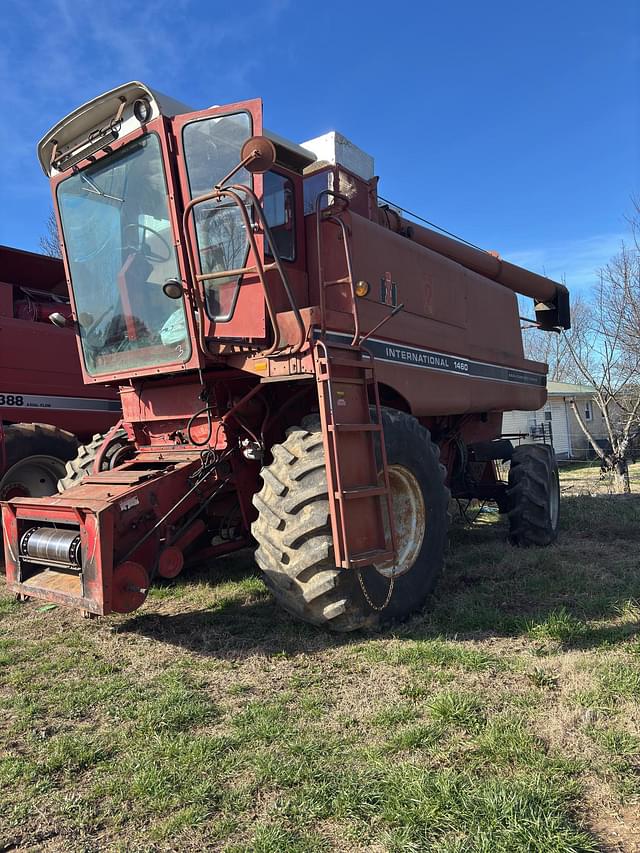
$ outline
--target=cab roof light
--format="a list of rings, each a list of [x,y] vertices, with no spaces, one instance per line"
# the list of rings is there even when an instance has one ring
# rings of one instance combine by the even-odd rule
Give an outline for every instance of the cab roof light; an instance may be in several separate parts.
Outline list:
[[[97,152],[107,147],[118,138],[118,131],[114,128],[109,128],[97,139],[92,142],[88,145],[62,156],[52,163],[53,168],[60,172],[65,170],[90,157]]]

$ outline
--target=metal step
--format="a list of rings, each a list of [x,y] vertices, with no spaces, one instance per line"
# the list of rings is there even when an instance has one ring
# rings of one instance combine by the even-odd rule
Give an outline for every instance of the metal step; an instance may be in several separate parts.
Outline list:
[[[333,376],[332,379],[333,383],[359,385],[361,386],[369,384],[371,380],[368,380],[364,378]]]
[[[354,346],[349,342],[343,342],[345,343],[331,341],[326,346],[332,350],[337,349],[348,351],[359,354],[363,352],[360,348]]]
[[[335,423],[328,425],[328,429],[333,432],[355,432],[359,431],[364,432],[381,432],[383,427],[379,424],[375,424],[371,423],[367,424],[357,423]]]
[[[363,486],[345,489],[341,492],[336,491],[335,494],[336,499],[347,499],[347,500],[371,497],[381,496],[386,494],[386,488],[376,485],[372,486]]]
[[[330,362],[331,367],[338,366],[354,368],[358,368],[366,370],[373,370],[373,365],[370,359],[366,361],[360,359],[348,360],[350,359],[339,358],[335,359],[331,357]],[[321,360],[321,364],[327,364],[326,360]]]
[[[361,552],[350,555],[347,567],[352,568],[369,565],[374,562],[381,563],[394,559],[394,555],[393,551],[380,549],[365,552]]]

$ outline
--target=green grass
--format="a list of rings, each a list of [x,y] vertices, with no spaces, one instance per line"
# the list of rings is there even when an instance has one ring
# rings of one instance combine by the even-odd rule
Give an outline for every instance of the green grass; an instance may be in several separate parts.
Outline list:
[[[561,485],[563,493],[571,495],[596,494],[610,494],[613,490],[612,475],[601,472],[600,461],[595,459],[587,462],[561,463]],[[640,463],[631,463],[629,467],[630,483],[632,492],[640,491]]]
[[[82,851],[220,850],[229,853],[323,853],[433,851],[437,853],[571,853],[632,848],[640,811],[640,654],[638,601],[640,504],[632,498],[574,494],[597,482],[597,471],[574,468],[563,474],[563,532],[557,545],[547,550],[515,550],[505,543],[505,528],[495,515],[483,514],[476,525],[454,524],[446,571],[425,611],[388,634],[335,637],[296,622],[276,608],[260,582],[250,553],[239,554],[153,590],[141,612],[90,622],[60,608],[45,610],[0,596],[0,846],[15,849]]]

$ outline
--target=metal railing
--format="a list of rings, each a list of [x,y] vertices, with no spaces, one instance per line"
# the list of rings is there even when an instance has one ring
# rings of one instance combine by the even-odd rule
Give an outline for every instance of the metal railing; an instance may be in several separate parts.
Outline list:
[[[246,274],[256,274],[261,282],[268,314],[273,333],[273,342],[270,347],[262,351],[261,355],[268,357],[283,349],[280,345],[280,330],[269,287],[266,278],[266,272],[277,270],[294,316],[298,330],[298,342],[290,347],[291,354],[299,352],[303,347],[306,337],[304,324],[298,307],[292,292],[273,237],[261,205],[253,190],[242,184],[234,184],[228,187],[217,189],[192,199],[186,206],[183,215],[183,225],[193,288],[192,294],[199,316],[198,330],[200,343],[203,352],[208,352],[204,331],[206,317],[204,301],[198,285],[206,281],[230,277],[240,277]],[[254,264],[233,270],[223,270],[207,273],[197,273],[195,245],[196,239],[190,240],[189,221],[196,206],[207,201],[220,201],[224,198],[230,199],[238,207],[246,234]],[[260,227],[269,245],[273,259],[273,263],[265,264],[259,251],[254,232],[254,226],[249,217],[246,203],[241,197],[240,193],[244,194],[251,205]]]
[[[507,439],[512,441],[517,440],[518,444],[527,443],[540,443],[548,445],[553,448],[554,444],[553,439],[553,430],[551,421],[530,425],[528,432],[510,433],[502,433],[501,438]]]

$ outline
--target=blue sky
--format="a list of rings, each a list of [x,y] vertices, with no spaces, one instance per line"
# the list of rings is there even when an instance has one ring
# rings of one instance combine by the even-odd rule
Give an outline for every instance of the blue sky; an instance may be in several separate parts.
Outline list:
[[[298,142],[336,128],[374,156],[382,194],[478,244],[539,271],[565,279],[575,289],[588,285],[597,269],[615,252],[625,231],[631,196],[639,193],[640,3],[636,0],[562,0],[521,3],[504,0],[402,3],[269,0],[253,4],[192,0],[46,0],[3,0],[3,37],[0,49],[0,243],[37,250],[50,204],[49,187],[36,162],[35,144],[44,131],[79,104],[129,79],[138,79],[197,108],[258,96],[265,100],[265,126]]]

